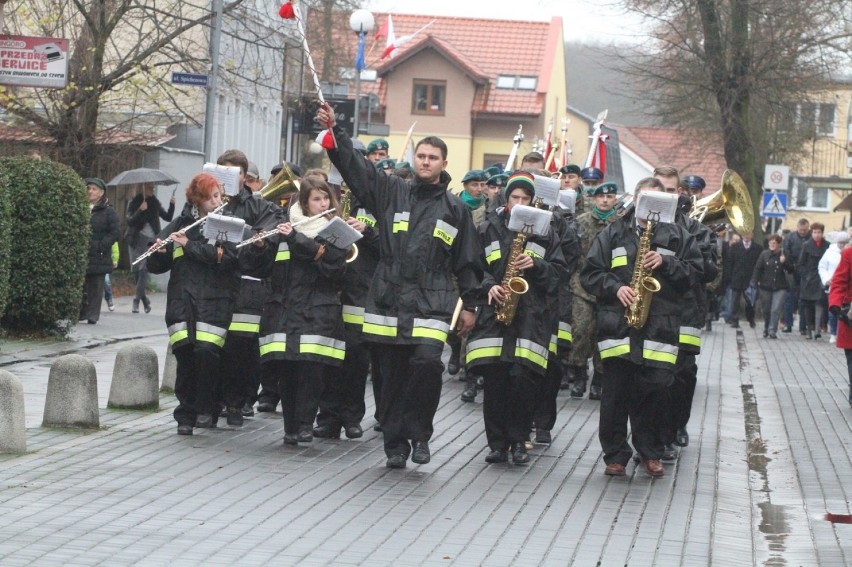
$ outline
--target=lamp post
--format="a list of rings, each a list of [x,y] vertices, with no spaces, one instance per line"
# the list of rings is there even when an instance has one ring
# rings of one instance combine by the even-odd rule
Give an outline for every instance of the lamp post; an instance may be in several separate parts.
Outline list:
[[[359,133],[361,73],[366,66],[364,59],[364,51],[366,34],[370,32],[374,29],[375,23],[374,17],[370,11],[362,9],[358,9],[351,14],[349,22],[351,29],[359,36],[358,50],[355,63],[356,76],[355,77],[355,94],[354,109],[353,132],[353,139],[358,137]]]

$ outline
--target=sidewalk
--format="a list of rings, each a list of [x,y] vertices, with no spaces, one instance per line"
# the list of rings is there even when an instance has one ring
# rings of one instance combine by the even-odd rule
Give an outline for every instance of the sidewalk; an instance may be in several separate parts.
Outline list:
[[[316,440],[312,446],[284,447],[281,414],[258,414],[242,427],[200,431],[192,437],[178,437],[170,414],[175,398],[163,395],[159,412],[129,412],[101,409],[101,430],[89,433],[40,429],[37,389],[46,381],[52,355],[28,350],[30,361],[3,366],[21,378],[27,395],[28,455],[0,457],[0,565],[197,565],[391,565],[846,565],[852,563],[852,526],[823,520],[825,513],[850,514],[848,489],[852,484],[848,388],[844,354],[826,341],[806,341],[796,334],[766,341],[754,330],[717,326],[705,338],[690,428],[691,443],[663,478],[653,480],[631,464],[626,478],[604,477],[597,432],[597,402],[570,400],[563,391],[552,446],[534,448],[530,466],[487,465],[480,395],[474,404],[459,402],[462,383],[447,376],[436,420],[431,463],[401,470],[386,470],[380,435],[372,431],[372,397],[369,393],[364,438],[357,440]],[[113,316],[125,336],[147,333],[141,340],[164,355],[166,339],[161,310],[150,329],[143,329],[157,312],[146,316],[105,313],[100,324],[78,343],[108,342],[102,333]],[[114,356],[121,342],[80,350],[96,363],[101,397],[108,393]]]

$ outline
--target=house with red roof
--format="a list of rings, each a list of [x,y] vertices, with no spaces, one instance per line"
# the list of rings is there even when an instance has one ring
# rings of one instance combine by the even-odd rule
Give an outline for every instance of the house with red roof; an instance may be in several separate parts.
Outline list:
[[[385,40],[366,57],[367,67],[375,71],[375,81],[361,80],[361,92],[375,95],[376,105],[371,110],[371,122],[384,122],[389,128],[390,157],[399,158],[409,128],[416,122],[412,136],[415,141],[427,135],[440,136],[449,145],[448,169],[456,185],[467,170],[506,161],[519,126],[523,126],[524,140],[518,152],[518,160],[544,137],[552,123],[554,140],[560,139],[567,100],[566,66],[562,18],[554,17],[547,21],[513,21],[382,13],[375,15],[377,29],[391,17],[396,38],[412,37],[396,49],[393,57],[381,58]],[[577,132],[568,134],[582,144],[588,136],[588,125],[577,122],[570,125]],[[339,34],[349,43],[353,41],[346,21],[341,21]],[[359,138],[367,144],[374,137],[362,134]]]

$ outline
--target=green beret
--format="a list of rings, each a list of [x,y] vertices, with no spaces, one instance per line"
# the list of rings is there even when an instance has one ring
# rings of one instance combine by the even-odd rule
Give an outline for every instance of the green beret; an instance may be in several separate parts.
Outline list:
[[[618,187],[615,182],[609,181],[596,186],[591,194],[595,196],[600,195],[614,195],[618,193]]]
[[[483,170],[479,169],[474,169],[466,173],[462,180],[462,184],[472,181],[479,181],[486,182],[490,176]]]
[[[505,187],[509,177],[509,174],[502,173],[491,176],[485,184],[502,188]]]
[[[559,173],[564,175],[573,173],[579,176],[581,172],[580,166],[573,164],[569,164],[564,166],[559,169]]]
[[[387,158],[380,161],[375,164],[375,167],[380,170],[391,169],[396,168],[396,161],[391,158]]]
[[[86,185],[94,185],[98,187],[103,191],[106,191],[106,183],[103,179],[95,177],[87,178],[84,181]]]
[[[389,145],[386,139],[378,138],[373,140],[367,145],[366,152],[368,155],[374,152],[379,150],[383,150],[387,151],[389,149]]]
[[[535,194],[535,182],[532,174],[522,171],[518,171],[509,176],[504,192],[505,197],[508,202],[510,194],[517,188],[521,188],[527,191],[532,198]]]
[[[503,173],[502,168],[498,166],[494,165],[483,170],[486,174],[488,178],[490,178],[496,175]]]
[[[402,170],[407,170],[413,174],[415,172],[414,171],[410,163],[406,161],[401,161],[396,163],[395,168],[395,169]]]

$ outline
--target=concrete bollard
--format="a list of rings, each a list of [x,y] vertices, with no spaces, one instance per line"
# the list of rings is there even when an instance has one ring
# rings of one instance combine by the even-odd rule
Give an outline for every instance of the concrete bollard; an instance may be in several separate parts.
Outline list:
[[[26,453],[26,433],[24,395],[22,385],[16,376],[4,370],[0,370],[0,453]]]
[[[173,393],[174,391],[176,380],[177,362],[172,350],[171,342],[167,348],[166,356],[163,375],[160,391],[162,392]]]
[[[131,344],[121,348],[116,357],[108,401],[108,407],[112,408],[135,409],[157,409],[159,405],[159,367],[157,353],[151,348],[145,345]]]
[[[49,374],[43,422],[43,427],[66,427],[99,428],[97,377],[94,364],[81,355],[70,354],[59,357],[52,365]]]

